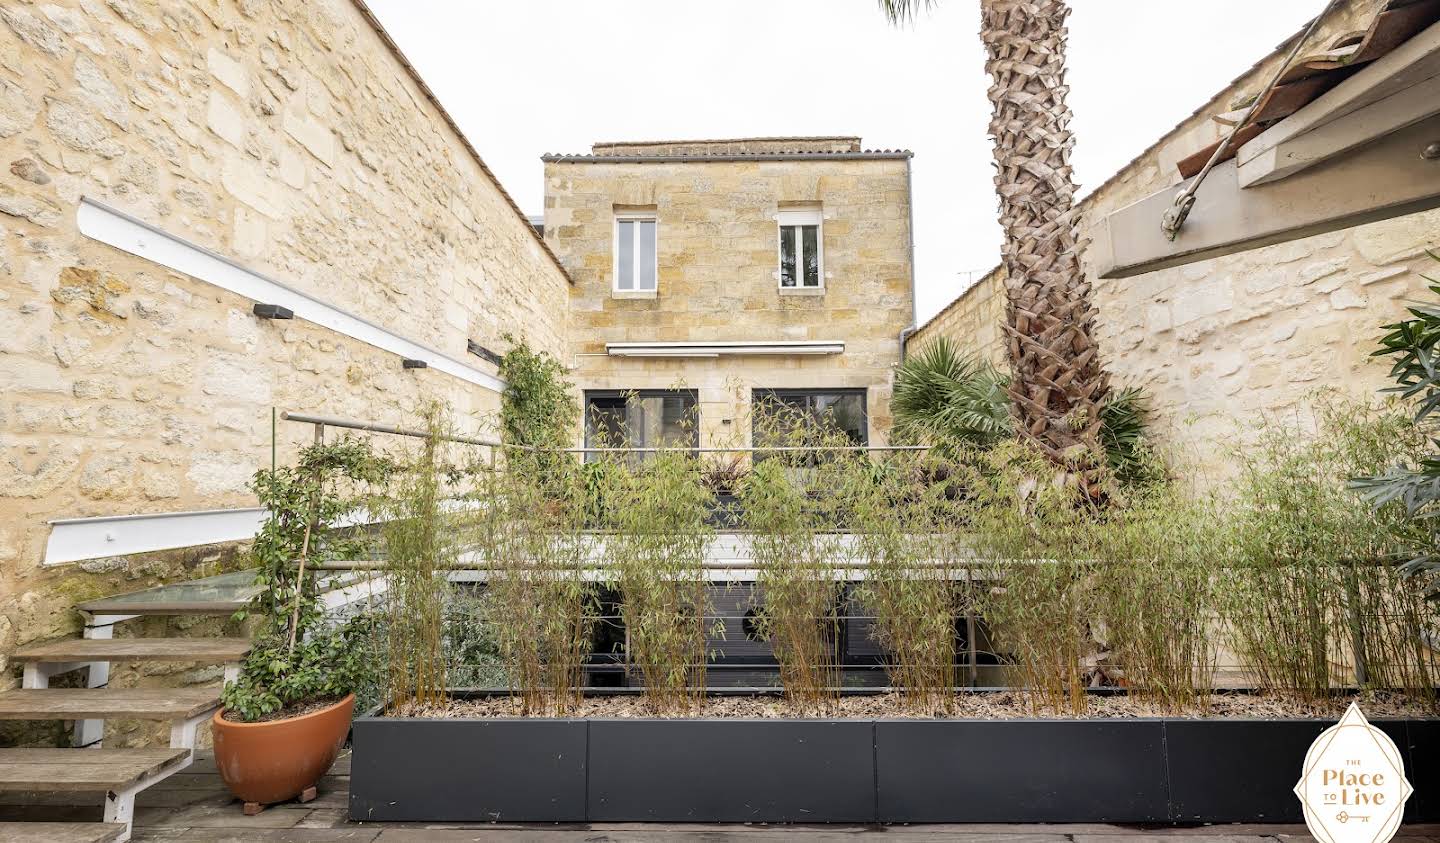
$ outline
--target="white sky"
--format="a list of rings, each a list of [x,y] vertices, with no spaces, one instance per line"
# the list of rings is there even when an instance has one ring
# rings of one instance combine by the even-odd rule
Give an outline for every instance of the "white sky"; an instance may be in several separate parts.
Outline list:
[[[1000,237],[992,185],[986,88],[976,0],[948,0],[904,29],[889,26],[873,0],[526,0],[520,2],[441,0],[370,0],[371,7],[525,212],[543,212],[542,152],[587,153],[593,141],[860,134],[866,148],[907,148],[914,151],[917,295],[921,320],[943,307],[977,275],[997,263]],[[1299,28],[1324,5],[1322,0],[1071,0],[1069,68],[1077,176],[1083,192],[1095,187]]]

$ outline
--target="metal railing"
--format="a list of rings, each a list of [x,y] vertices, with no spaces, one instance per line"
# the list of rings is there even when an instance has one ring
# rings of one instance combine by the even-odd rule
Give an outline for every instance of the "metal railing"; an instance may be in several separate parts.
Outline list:
[[[317,439],[322,435],[325,428],[330,427],[396,435],[418,438],[436,438],[441,440],[487,447],[502,447],[500,440],[439,434],[413,430],[383,423],[351,420],[333,417],[302,414],[286,411],[281,413],[280,418],[284,420],[315,425],[317,429]]]
[[[310,424],[316,427],[317,442],[323,435],[324,429],[330,427],[419,438],[435,438],[439,440],[486,447],[521,450],[549,450],[559,453],[592,454],[638,454],[680,452],[699,454],[717,453],[908,452],[922,452],[931,449],[929,445],[782,446],[693,447],[680,445],[657,447],[578,447],[549,449],[503,443],[497,439],[431,433],[378,422],[363,421],[283,411],[280,415],[281,420]]]

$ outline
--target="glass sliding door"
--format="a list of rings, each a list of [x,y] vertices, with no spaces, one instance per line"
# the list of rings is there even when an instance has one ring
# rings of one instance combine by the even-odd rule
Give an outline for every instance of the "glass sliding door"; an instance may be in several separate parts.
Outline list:
[[[590,448],[658,448],[663,447],[698,448],[698,400],[695,390],[594,390],[585,392],[585,447]],[[600,455],[589,453],[586,460],[593,460]]]
[[[752,397],[752,439],[756,447],[767,447],[778,443],[784,431],[798,424],[816,429],[843,432],[852,445],[868,445],[868,421],[866,411],[866,391],[862,389],[756,389]]]

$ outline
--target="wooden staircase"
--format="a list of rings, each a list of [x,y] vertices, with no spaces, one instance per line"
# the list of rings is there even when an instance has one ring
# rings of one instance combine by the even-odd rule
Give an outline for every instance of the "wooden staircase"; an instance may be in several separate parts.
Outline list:
[[[192,764],[198,728],[220,707],[220,688],[138,689],[107,687],[110,663],[155,661],[224,664],[226,681],[234,678],[251,642],[236,638],[112,638],[113,625],[143,613],[120,615],[87,615],[86,637],[28,646],[8,655],[11,660],[24,665],[22,688],[0,694],[0,720],[63,720],[75,722],[74,748],[0,749],[0,791],[36,792],[41,791],[104,792],[103,823],[0,822],[0,843],[105,843],[130,839],[136,794]],[[170,748],[146,749],[104,749],[104,720],[113,718],[167,721],[171,724]],[[87,688],[49,688],[51,677],[74,670],[85,670]],[[181,614],[173,609],[142,614]]]

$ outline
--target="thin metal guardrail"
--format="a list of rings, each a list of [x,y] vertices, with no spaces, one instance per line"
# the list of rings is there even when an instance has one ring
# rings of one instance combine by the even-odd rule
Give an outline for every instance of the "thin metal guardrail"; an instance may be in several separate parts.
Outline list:
[[[919,452],[930,450],[930,445],[834,446],[687,447],[683,446],[649,447],[588,447],[549,449],[503,443],[495,439],[429,433],[389,424],[283,411],[279,416],[283,420],[315,425],[319,428],[331,427],[420,438],[436,438],[440,440],[487,447],[523,450],[548,450],[556,452],[589,454],[594,453],[638,454],[670,452],[703,453],[775,453],[798,452]]]

